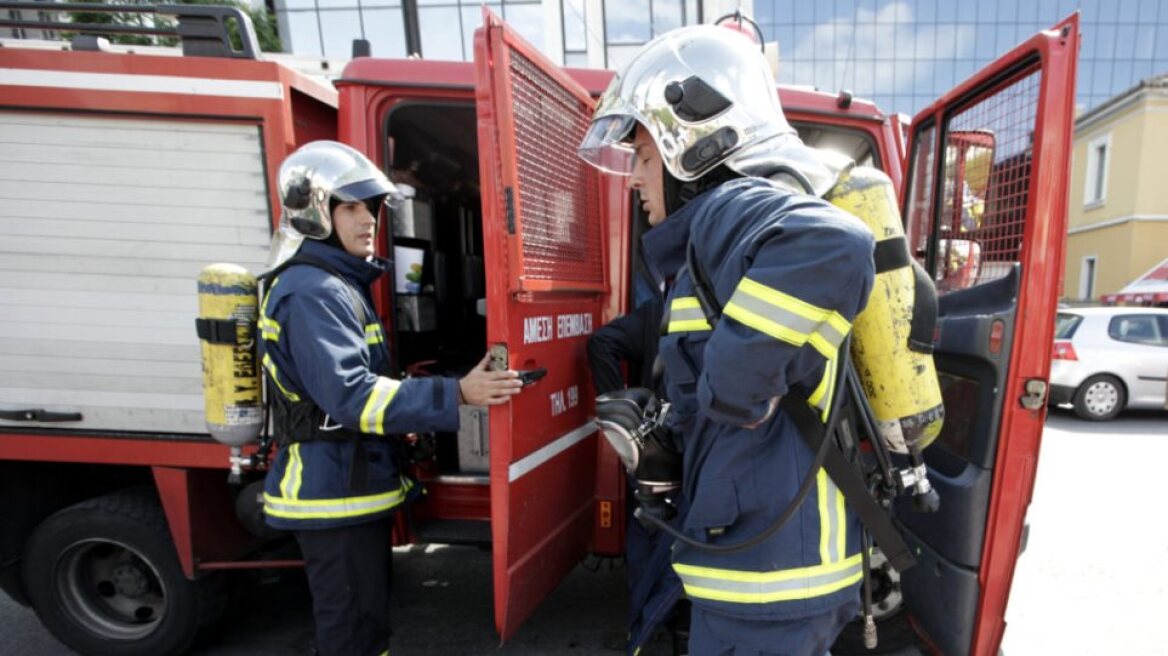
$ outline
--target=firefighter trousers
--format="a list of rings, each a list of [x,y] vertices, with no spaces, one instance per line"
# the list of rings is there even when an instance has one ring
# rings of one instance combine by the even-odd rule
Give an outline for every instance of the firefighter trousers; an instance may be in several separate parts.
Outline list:
[[[821,614],[792,620],[750,620],[735,618],[704,610],[697,603],[692,606],[688,654],[692,656],[825,656],[843,627],[856,616],[860,605],[858,599]]]
[[[386,517],[369,523],[318,530],[296,531],[295,535],[305,559],[305,568],[312,597],[317,653],[321,656],[375,656],[387,653],[390,635],[389,606],[392,575],[392,553],[390,541],[390,518]]]

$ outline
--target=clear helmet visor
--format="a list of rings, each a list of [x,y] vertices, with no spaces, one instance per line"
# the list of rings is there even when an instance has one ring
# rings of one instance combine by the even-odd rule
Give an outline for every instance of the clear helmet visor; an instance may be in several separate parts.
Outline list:
[[[635,160],[632,142],[637,124],[636,119],[630,115],[609,115],[597,119],[592,122],[578,149],[578,155],[588,163],[604,172],[625,176],[631,175]]]

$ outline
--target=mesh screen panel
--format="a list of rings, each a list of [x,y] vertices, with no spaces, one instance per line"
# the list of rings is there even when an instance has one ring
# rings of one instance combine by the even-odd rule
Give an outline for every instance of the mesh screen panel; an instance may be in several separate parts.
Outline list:
[[[574,96],[518,52],[511,51],[510,66],[513,83],[512,92],[519,179],[519,230],[522,246],[523,268],[521,276],[530,279],[603,285],[602,242],[597,173],[576,154],[592,115]]]
[[[959,290],[1005,276],[1020,259],[1027,204],[1031,187],[1031,170],[1041,71],[1035,70],[954,115],[947,125],[936,261],[933,274],[940,292]]]

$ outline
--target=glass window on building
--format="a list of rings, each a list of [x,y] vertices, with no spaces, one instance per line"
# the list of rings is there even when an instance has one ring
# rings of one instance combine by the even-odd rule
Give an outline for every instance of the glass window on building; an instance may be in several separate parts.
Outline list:
[[[353,40],[365,37],[362,27],[360,12],[354,8],[349,9],[323,10],[319,12],[320,22],[320,28],[323,36],[324,56],[329,58],[346,59],[351,56]]]
[[[442,6],[423,6],[419,1],[418,16],[422,53],[425,59],[459,61],[465,59],[463,34],[458,28],[461,21],[461,13],[458,5],[448,3]]]
[[[531,43],[542,52],[547,52],[549,44],[545,42],[544,15],[544,10],[540,2],[505,2],[503,6],[503,18],[510,25],[525,39]]]
[[[604,2],[606,42],[609,46],[620,44],[641,44],[650,40],[651,28],[650,0],[621,0],[613,2]]]
[[[683,25],[683,3],[679,0],[653,0],[651,4],[652,20],[652,29],[653,37]]]
[[[1105,201],[1108,169],[1110,154],[1110,133],[1091,140],[1087,145],[1087,163],[1085,179],[1084,204],[1088,206],[1093,206],[1101,204]]]
[[[395,8],[366,8],[362,10],[362,16],[366,37],[371,43],[373,57],[402,58],[407,57],[404,35],[404,18],[400,7]]]
[[[287,33],[281,35],[284,47],[290,52],[308,56],[321,56],[323,52],[320,36],[319,14],[314,11],[286,11]]]
[[[563,45],[565,53],[587,53],[587,42],[586,7],[585,0],[560,0],[563,35]]]

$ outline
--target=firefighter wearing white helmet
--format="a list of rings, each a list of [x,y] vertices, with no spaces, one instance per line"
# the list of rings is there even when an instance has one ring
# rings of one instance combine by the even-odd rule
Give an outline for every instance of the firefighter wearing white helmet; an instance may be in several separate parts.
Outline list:
[[[293,531],[302,550],[313,601],[318,654],[385,654],[389,644],[390,517],[420,491],[399,466],[398,445],[391,436],[413,432],[458,431],[460,403],[488,405],[506,402],[522,387],[515,372],[487,372],[485,359],[462,379],[435,377],[398,380],[393,375],[383,326],[371,301],[370,285],[387,271],[388,263],[375,256],[380,215],[386,199],[396,193],[393,185],[380,170],[359,152],[338,142],[320,141],[305,145],[287,158],[280,169],[281,227],[273,242],[270,284],[260,307],[261,357],[272,403],[273,431],[278,450],[264,484],[264,512],[269,526]]]
[[[597,415],[608,439],[634,451],[663,428],[680,434],[683,452],[680,490],[669,499],[677,505],[681,533],[672,550],[672,568],[692,605],[689,654],[824,654],[860,606],[858,588],[862,575],[860,525],[836,484],[816,462],[800,431],[811,424],[830,430],[851,323],[865,306],[874,280],[873,236],[861,221],[820,198],[851,163],[826,159],[803,145],[782,114],[770,70],[757,45],[728,29],[701,26],[676,29],[650,42],[616,77],[601,99],[579,154],[603,170],[628,176],[653,226],[643,237],[644,254],[667,291],[660,351],[669,410],[637,393],[599,398]],[[629,404],[653,408],[630,421]],[[648,470],[646,450],[633,467]]]

